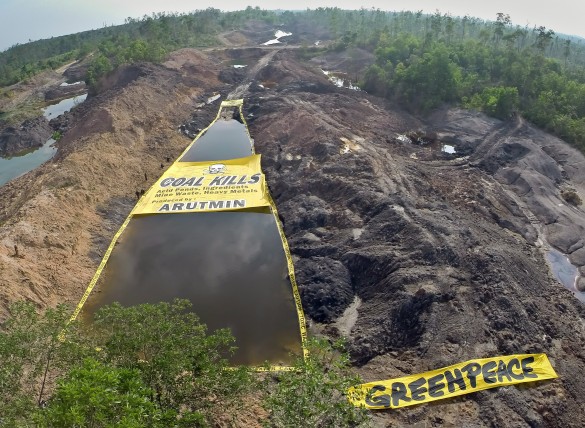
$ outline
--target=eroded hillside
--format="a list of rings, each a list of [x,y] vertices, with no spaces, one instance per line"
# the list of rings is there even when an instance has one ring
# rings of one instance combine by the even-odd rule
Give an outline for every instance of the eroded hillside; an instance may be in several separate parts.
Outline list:
[[[0,293],[3,313],[8,303],[25,297],[44,307],[62,302],[77,303],[113,235],[136,201],[136,192],[149,187],[167,165],[214,116],[218,105],[207,101],[215,95],[245,98],[245,112],[293,253],[304,307],[313,333],[347,337],[355,367],[366,380],[378,380],[429,370],[472,358],[530,352],[546,352],[560,379],[519,387],[502,388],[397,411],[377,412],[375,421],[382,426],[584,426],[585,418],[578,405],[585,389],[579,374],[585,370],[585,313],[581,302],[555,280],[544,258],[549,244],[568,254],[585,275],[585,212],[564,202],[560,192],[569,188],[585,195],[584,157],[560,141],[528,125],[520,117],[506,123],[472,112],[445,108],[426,119],[413,117],[398,107],[366,93],[334,86],[319,67],[343,67],[339,57],[323,57],[308,62],[299,60],[295,49],[243,48],[206,51],[184,50],[173,53],[165,64],[128,66],[102,84],[101,91],[69,115],[57,157],[36,170],[0,188]],[[233,69],[234,58],[246,62],[247,67]],[[454,147],[455,155],[443,151],[444,143]]]

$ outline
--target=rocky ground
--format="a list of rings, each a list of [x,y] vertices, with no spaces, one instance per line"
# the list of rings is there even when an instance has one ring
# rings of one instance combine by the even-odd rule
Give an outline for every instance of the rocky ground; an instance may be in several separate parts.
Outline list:
[[[473,358],[530,352],[546,352],[559,375],[557,380],[497,389],[401,410],[374,413],[377,426],[455,426],[459,427],[524,426],[579,427],[585,425],[579,399],[585,395],[581,374],[585,369],[585,311],[582,304],[553,277],[543,255],[550,244],[561,250],[583,271],[585,212],[567,203],[561,193],[571,190],[585,197],[584,156],[518,118],[505,123],[474,112],[445,108],[426,118],[413,117],[397,106],[365,93],[333,86],[318,67],[343,65],[341,57],[300,61],[296,49],[238,49],[205,51],[184,50],[173,53],[164,65],[136,65],[119,71],[69,117],[57,156],[50,162],[0,188],[0,296],[3,314],[8,303],[26,297],[42,307],[79,300],[109,241],[135,202],[135,191],[147,188],[190,141],[190,136],[208,123],[217,113],[218,101],[207,103],[214,94],[245,96],[245,113],[293,253],[304,306],[313,333],[347,337],[354,366],[367,382],[434,369]],[[225,36],[244,46],[250,42],[242,33]],[[246,59],[247,68],[233,69],[233,59]],[[440,150],[443,143],[455,146],[456,155]]]
[[[9,157],[22,152],[42,146],[50,137],[53,132],[47,120],[43,117],[37,117],[37,118],[25,120],[19,127],[7,126],[0,133],[0,157]]]
[[[42,115],[42,108],[50,104],[54,104],[64,99],[87,93],[88,89],[79,74],[73,71],[78,70],[86,70],[86,62],[69,64],[55,71],[46,71],[24,82],[20,82],[9,87],[0,89],[0,157],[8,157],[20,154],[43,145],[59,127],[52,124]],[[68,82],[76,84],[65,84]]]

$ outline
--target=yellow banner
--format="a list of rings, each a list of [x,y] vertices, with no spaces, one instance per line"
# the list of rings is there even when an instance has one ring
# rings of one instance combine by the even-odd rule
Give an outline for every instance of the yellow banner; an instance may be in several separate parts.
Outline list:
[[[558,377],[545,354],[523,354],[472,360],[416,375],[407,376],[395,379],[363,384],[348,391],[348,398],[354,405],[371,409],[380,409],[399,408],[449,398],[487,389],[515,384],[556,378]]]
[[[270,202],[266,195],[265,178],[260,165],[260,155],[253,155],[248,157],[228,160],[199,162],[176,162],[168,169],[148,191],[135,207],[133,214],[153,214],[199,212],[237,210],[258,207],[269,206]]]

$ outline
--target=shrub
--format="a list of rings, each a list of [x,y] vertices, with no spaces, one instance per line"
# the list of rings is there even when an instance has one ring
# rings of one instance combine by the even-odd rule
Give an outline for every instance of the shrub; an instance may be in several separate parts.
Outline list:
[[[242,401],[240,397],[248,393],[254,381],[246,367],[229,370],[226,357],[233,349],[234,339],[226,329],[209,334],[194,313],[189,312],[190,303],[182,300],[171,303],[148,304],[128,307],[115,304],[99,309],[94,320],[81,328],[75,324],[68,325],[64,340],[59,340],[71,311],[63,306],[38,315],[33,304],[21,302],[10,306],[11,316],[3,325],[0,343],[0,426],[25,426],[33,420],[41,426],[92,426],[96,427],[119,426],[129,427],[150,426],[173,427],[209,425],[226,411],[233,414]],[[56,388],[47,381],[61,377]]]
[[[0,344],[0,426],[19,426],[19,422],[27,419],[39,404],[47,398],[50,387],[49,382],[55,374],[65,370],[83,355],[83,349],[73,340],[65,342],[59,340],[59,336],[69,316],[70,311],[64,304],[54,309],[49,309],[40,316],[32,303],[18,302],[11,305],[9,309],[10,317],[1,325]],[[76,325],[71,325],[71,331],[75,337]]]
[[[565,201],[575,206],[579,206],[582,204],[582,200],[578,194],[573,190],[566,190],[561,192],[561,195]]]
[[[368,423],[368,410],[356,407],[349,402],[345,394],[348,388],[361,384],[360,379],[350,371],[349,360],[345,352],[338,353],[342,348],[342,342],[336,342],[332,347],[324,340],[311,339],[309,343],[309,357],[305,360],[301,358],[297,359],[294,365],[294,370],[280,373],[268,378],[264,386],[265,392],[265,399],[264,404],[270,415],[264,426],[271,427],[346,427],[363,426]]]

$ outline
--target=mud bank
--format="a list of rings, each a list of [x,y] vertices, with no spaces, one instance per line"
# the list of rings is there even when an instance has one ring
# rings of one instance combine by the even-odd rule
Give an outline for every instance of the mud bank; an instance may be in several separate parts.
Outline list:
[[[47,120],[43,117],[37,117],[39,118],[27,120],[18,127],[6,127],[0,134],[0,157],[10,157],[27,150],[40,147],[48,140],[53,132]]]

